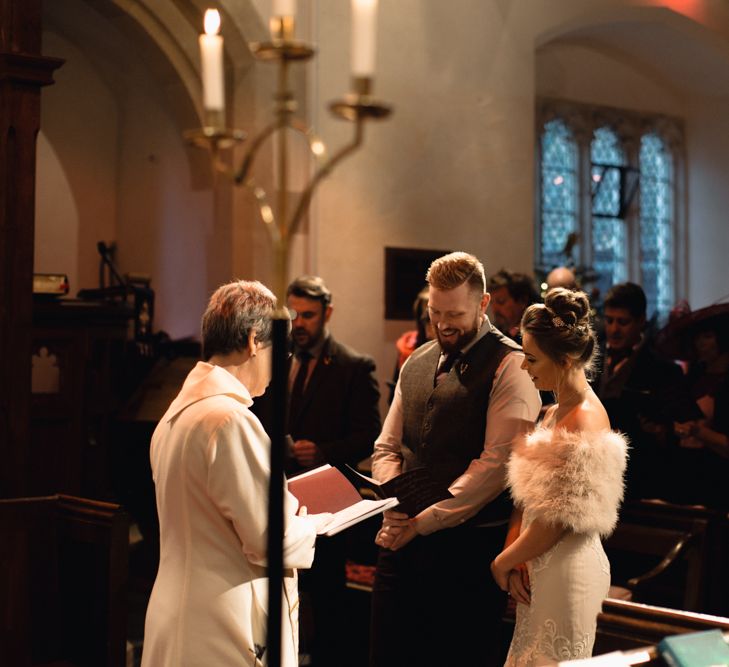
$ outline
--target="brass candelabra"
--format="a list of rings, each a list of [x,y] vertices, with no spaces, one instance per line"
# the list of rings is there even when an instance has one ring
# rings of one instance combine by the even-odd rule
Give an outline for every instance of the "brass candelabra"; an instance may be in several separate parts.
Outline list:
[[[281,659],[281,607],[282,603],[284,518],[283,514],[286,420],[288,401],[288,333],[290,314],[285,305],[288,280],[290,242],[306,212],[317,187],[336,165],[362,145],[365,121],[387,118],[392,108],[371,96],[372,77],[353,77],[352,92],[329,104],[329,110],[337,117],[353,123],[353,138],[329,157],[324,143],[311,128],[294,116],[298,107],[289,83],[291,64],[311,60],[316,50],[310,45],[294,39],[294,20],[291,15],[271,18],[271,41],[250,43],[250,48],[257,60],[278,65],[277,87],[274,96],[273,120],[253,138],[237,169],[232,169],[221,158],[222,151],[231,150],[246,139],[246,134],[242,130],[225,128],[223,111],[207,111],[204,127],[184,132],[186,141],[210,151],[214,173],[230,178],[234,184],[246,187],[252,192],[257,202],[261,219],[270,236],[273,250],[274,290],[279,306],[274,316],[272,377],[271,387],[274,417],[271,432],[271,473],[269,493],[268,562],[269,596],[267,645],[264,649],[269,667],[279,667]],[[300,133],[307,139],[310,152],[316,160],[316,168],[291,212],[287,196],[289,149],[286,135],[288,128]],[[277,201],[274,209],[265,189],[258,184],[253,174],[254,163],[262,146],[278,132],[279,138],[277,148]]]

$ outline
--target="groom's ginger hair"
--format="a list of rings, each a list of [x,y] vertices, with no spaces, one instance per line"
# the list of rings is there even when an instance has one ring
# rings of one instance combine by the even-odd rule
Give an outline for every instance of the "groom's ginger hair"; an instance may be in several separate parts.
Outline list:
[[[467,282],[471,291],[480,298],[486,292],[486,283],[484,267],[476,257],[468,253],[462,252],[454,252],[434,260],[427,271],[426,280],[430,286],[440,290],[452,290]]]

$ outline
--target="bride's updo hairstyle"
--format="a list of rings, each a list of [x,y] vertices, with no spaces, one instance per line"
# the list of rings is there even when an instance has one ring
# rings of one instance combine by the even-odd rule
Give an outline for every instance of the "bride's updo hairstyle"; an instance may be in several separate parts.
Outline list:
[[[540,349],[554,361],[561,364],[568,358],[589,371],[597,349],[596,338],[590,322],[590,304],[585,292],[568,290],[564,288],[553,288],[546,295],[543,304],[532,304],[524,313],[521,323],[521,330],[531,335]]]

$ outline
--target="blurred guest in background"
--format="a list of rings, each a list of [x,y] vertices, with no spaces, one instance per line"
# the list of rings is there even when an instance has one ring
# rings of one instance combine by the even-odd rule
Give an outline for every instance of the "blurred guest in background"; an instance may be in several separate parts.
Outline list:
[[[523,273],[512,272],[502,269],[496,273],[490,276],[487,283],[487,290],[491,296],[490,306],[495,326],[505,334],[517,342],[521,342],[520,324],[523,313],[529,305],[541,301],[539,291],[533,278]]]
[[[333,313],[332,293],[320,276],[301,276],[292,282],[287,289],[287,304],[292,313],[292,355],[290,371],[290,399],[288,429],[293,441],[289,473],[299,472],[327,463],[333,466],[356,465],[370,455],[380,429],[379,390],[373,359],[334,339],[327,326]],[[346,605],[346,579],[347,533],[340,533],[319,543],[313,566],[299,579],[302,596],[302,641],[310,655],[312,667],[340,666],[352,630],[342,610]]]
[[[701,411],[699,418],[688,421],[675,420],[674,426],[681,448],[680,464],[683,480],[681,487],[683,502],[723,509],[729,508],[729,437],[729,304],[717,304],[691,312],[686,303],[683,308],[674,309],[669,323],[658,335],[658,347],[666,356],[688,362],[688,380],[691,393]]]
[[[677,414],[686,417],[696,416],[698,408],[690,396],[683,374],[677,364],[659,357],[652,348],[644,333],[647,303],[643,289],[635,283],[628,282],[615,285],[609,290],[604,303],[604,318],[606,341],[603,368],[593,381],[596,392],[607,410],[612,426],[627,435],[632,445],[626,479],[626,499],[654,498],[673,499],[675,494],[674,475],[676,440],[673,431],[673,422]]]
[[[546,278],[547,290],[557,287],[563,287],[567,289],[577,289],[578,286],[575,274],[571,269],[565,266],[559,266],[550,271]]]

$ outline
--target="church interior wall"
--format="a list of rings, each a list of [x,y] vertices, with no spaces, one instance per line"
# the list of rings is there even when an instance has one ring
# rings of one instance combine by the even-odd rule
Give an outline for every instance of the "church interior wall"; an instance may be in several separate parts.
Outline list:
[[[558,27],[578,20],[590,24],[584,3],[565,0],[536,6],[526,0],[512,2],[464,0],[453,3],[401,1],[380,3],[375,96],[395,106],[391,119],[366,125],[364,146],[340,165],[321,187],[293,248],[292,274],[312,272],[322,275],[334,292],[336,309],[331,328],[337,337],[375,356],[383,389],[395,361],[393,342],[411,322],[384,320],[384,250],[386,246],[470,251],[482,258],[489,273],[503,267],[530,272],[534,247],[534,103],[537,93],[681,116],[687,119],[689,266],[713,267],[709,280],[690,272],[688,297],[697,306],[724,295],[720,269],[729,244],[720,214],[729,203],[720,182],[729,161],[727,99],[711,100],[689,93],[653,67],[621,55],[598,40],[559,38]],[[97,286],[97,240],[117,241],[120,270],[150,275],[157,295],[156,327],[176,338],[195,334],[207,295],[218,283],[233,277],[254,277],[270,283],[269,242],[249,193],[213,182],[207,161],[180,141],[181,130],[190,126],[201,106],[183,72],[177,82],[184,104],[172,102],[157,67],[148,67],[135,52],[134,32],[123,35],[116,56],[125,58],[131,74],[110,76],[83,44],[53,32],[47,28],[45,53],[68,58],[55,84],[43,92],[43,131],[53,152],[39,152],[38,244],[47,247],[63,237],[57,226],[72,229],[60,253],[77,276],[73,289]],[[318,46],[317,58],[294,76],[304,118],[311,122],[333,151],[350,138],[351,126],[328,115],[326,104],[349,90],[349,5],[338,0],[318,0],[303,7],[299,34]],[[269,118],[274,72],[268,65],[251,65],[244,49],[231,38],[252,39],[265,29],[270,4],[261,0],[237,4],[223,0],[217,3],[236,24],[225,37],[229,69],[230,119],[252,133]],[[602,0],[591,6],[603,22],[606,11],[634,4],[627,0]],[[192,2],[159,3],[159,12],[185,7],[184,16],[196,16],[202,9]],[[189,44],[179,49],[186,68],[195,67]],[[271,170],[271,155],[263,151],[258,168]],[[301,158],[295,168],[302,178],[311,167]],[[45,270],[47,254],[38,251],[36,270]],[[78,105],[82,90],[94,103]],[[60,197],[68,181],[71,197]],[[62,201],[56,215],[50,201]],[[78,21],[87,21],[88,12],[79,12]]]
[[[80,49],[58,34],[46,33],[43,47],[67,61],[56,75],[57,84],[44,91],[41,122],[43,141],[38,156],[38,170],[35,247],[36,272],[68,273],[72,292],[84,287],[95,287],[98,280],[96,241],[115,239],[116,227],[118,125],[120,112],[117,101],[107,86]]]
[[[729,251],[729,237],[725,212],[729,204],[729,194],[723,186],[723,176],[729,168],[729,98],[710,96],[683,89],[657,72],[600,46],[578,43],[561,42],[548,45],[537,51],[537,95],[667,115],[683,119],[685,131],[685,214],[688,222],[685,239],[678,252],[686,253],[688,267],[719,266]],[[712,303],[729,294],[729,285],[722,271],[695,270],[688,275],[688,290],[682,295],[695,309]]]
[[[729,192],[726,176],[729,172],[729,97],[690,99],[687,127],[687,151],[690,167],[688,171],[688,216],[689,224],[688,265],[694,269],[689,272],[689,303],[694,309],[725,299],[729,293],[729,273],[725,267],[729,251]]]

